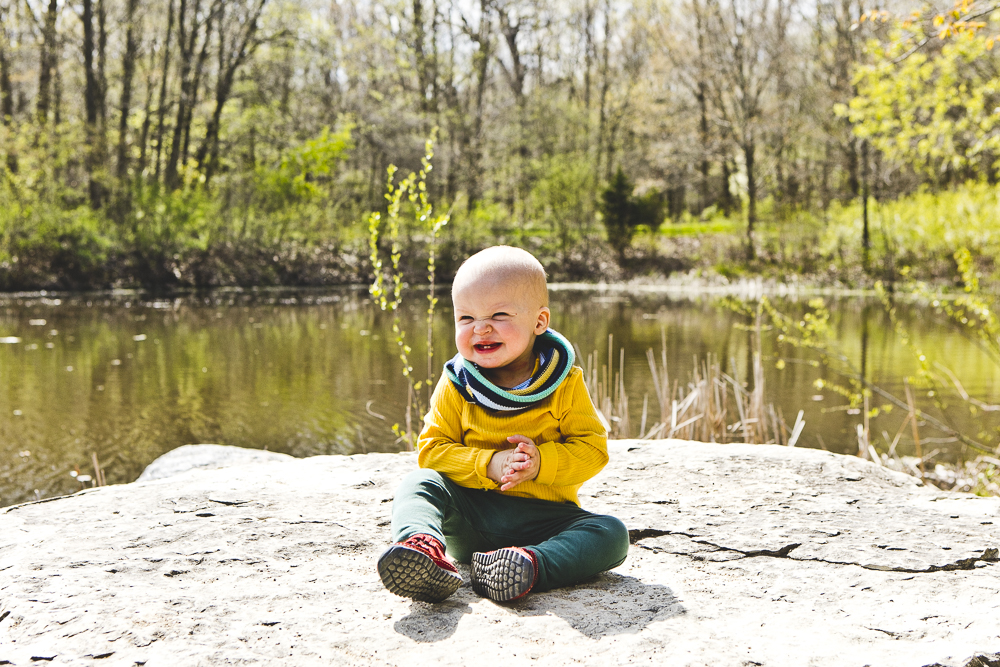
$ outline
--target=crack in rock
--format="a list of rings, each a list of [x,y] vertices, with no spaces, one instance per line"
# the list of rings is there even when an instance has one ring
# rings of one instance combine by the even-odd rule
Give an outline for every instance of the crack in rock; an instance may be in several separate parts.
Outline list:
[[[763,556],[768,557],[785,558],[795,549],[801,546],[801,542],[789,544],[776,549],[742,550],[713,543],[706,540],[700,540],[689,534],[669,531],[661,531],[654,529],[630,531],[630,542],[634,531],[637,535],[636,541],[653,537],[659,537],[668,535],[685,537],[695,544],[710,547],[709,553],[726,552],[738,554],[742,557],[756,557]],[[696,560],[705,560],[704,556],[700,557],[696,554],[665,549],[661,547],[650,545],[638,544],[639,547],[658,553],[670,553],[676,555],[685,555],[690,556]]]
[[[977,562],[991,563],[1000,561],[1000,548],[986,548],[980,555],[957,560],[943,565],[930,565],[921,569],[848,561],[840,561],[818,558],[795,558],[790,556],[791,552],[802,546],[802,543],[791,543],[776,549],[766,549],[746,550],[714,543],[687,533],[648,528],[629,530],[630,543],[655,553],[665,553],[690,557],[694,560],[734,560],[722,557],[724,553],[739,554],[735,559],[746,557],[761,557],[786,558],[803,562],[814,562],[834,565],[855,566],[870,570],[916,574],[923,574],[944,571],[969,570],[977,569]],[[694,552],[674,550],[655,545],[639,544],[641,540],[666,536],[675,536],[687,538],[694,544],[710,548]],[[707,557],[705,552],[715,555]]]
[[[220,498],[215,498],[209,497],[209,501],[214,503],[221,504],[227,506],[238,506],[246,504],[250,501],[246,500],[232,500]]]
[[[973,655],[962,667],[1000,667],[1000,652],[997,653],[987,654],[982,653]],[[923,667],[949,667],[938,662],[926,665]]]
[[[785,558],[795,549],[802,545],[801,543],[793,543],[776,550],[765,550],[767,549],[748,551],[742,551],[735,549],[728,549],[740,553],[742,553],[748,557],[766,556],[768,557]],[[726,547],[718,547],[722,549]]]
[[[905,635],[901,633],[896,632],[873,627],[868,627],[867,629],[883,633],[895,639],[899,639],[904,637]]]
[[[929,565],[925,568],[921,569],[908,568],[900,566],[889,566],[867,563],[869,564],[849,561],[836,561],[817,558],[803,558],[794,560],[807,561],[837,565],[853,565],[867,570],[916,574],[926,574],[944,571],[973,570],[977,568],[976,563],[980,561],[993,562],[996,558],[990,558],[991,552],[995,552],[995,549],[985,549],[982,555],[959,560],[941,565]]]
[[[648,528],[646,529],[629,529],[628,532],[630,544],[636,544],[639,540],[673,534],[671,531],[666,531]]]

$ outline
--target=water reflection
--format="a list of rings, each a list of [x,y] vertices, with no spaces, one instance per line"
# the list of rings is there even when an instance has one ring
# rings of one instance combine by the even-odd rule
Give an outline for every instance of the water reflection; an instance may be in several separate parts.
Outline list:
[[[400,450],[390,426],[404,420],[406,395],[388,317],[371,306],[363,289],[333,291],[216,292],[159,300],[135,294],[0,298],[0,505],[61,494],[81,488],[70,471],[92,474],[91,453],[98,455],[109,483],[132,481],[153,458],[182,444],[210,442],[268,449],[298,456]],[[732,326],[741,318],[717,305],[712,297],[675,298],[665,295],[555,291],[552,298],[553,326],[569,336],[586,355],[596,350],[606,364],[609,334],[614,336],[614,354],[625,347],[625,382],[631,401],[632,423],[638,428],[644,395],[656,401],[645,355],[646,348],[658,350],[664,332],[672,378],[685,382],[696,358],[715,354],[746,378],[749,334]],[[830,301],[835,335],[843,352],[872,380],[901,393],[901,377],[916,368],[911,353],[897,343],[892,329],[877,302],[846,298]],[[803,408],[807,424],[800,443],[845,452],[857,452],[854,428],[860,417],[847,414],[841,398],[812,386],[828,369],[790,363],[781,371],[766,363],[769,393],[788,418]],[[920,309],[903,307],[900,314],[918,345],[932,351],[960,377],[970,394],[997,403],[998,370],[977,348]],[[416,297],[404,320],[415,362],[426,357],[426,332],[421,319],[426,302]],[[447,299],[441,299],[442,315],[434,322],[435,370],[454,352]],[[872,424],[873,440],[885,429],[891,438],[903,416],[897,413]],[[795,354],[766,344],[764,356]],[[931,442],[954,456],[962,455],[959,447]],[[956,408],[957,418],[972,419]],[[785,303],[790,312],[803,306]]]

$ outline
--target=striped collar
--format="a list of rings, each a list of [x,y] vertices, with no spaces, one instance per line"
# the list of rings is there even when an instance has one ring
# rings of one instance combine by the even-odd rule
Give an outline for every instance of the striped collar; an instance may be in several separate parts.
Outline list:
[[[538,357],[536,360],[531,376],[527,379],[510,389],[510,391],[515,391],[529,388],[534,378],[538,373],[539,369],[544,366],[547,360],[547,357],[544,350],[538,352]]]
[[[504,389],[495,385],[483,376],[477,365],[465,359],[459,354],[445,364],[444,371],[448,378],[466,401],[491,409],[501,411],[514,411],[528,408],[549,397],[567,377],[575,359],[575,355],[571,343],[553,329],[548,329],[536,338],[535,349],[539,356],[538,369],[530,379],[512,389]]]

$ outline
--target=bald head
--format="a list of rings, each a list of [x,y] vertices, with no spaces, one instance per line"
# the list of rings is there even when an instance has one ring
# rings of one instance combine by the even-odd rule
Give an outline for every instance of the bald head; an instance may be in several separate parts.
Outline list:
[[[539,261],[527,251],[509,246],[495,246],[483,250],[469,257],[461,266],[456,274],[452,289],[453,295],[466,288],[474,286],[488,289],[497,287],[514,288],[524,297],[533,302],[532,307],[548,306],[548,298],[545,271]]]

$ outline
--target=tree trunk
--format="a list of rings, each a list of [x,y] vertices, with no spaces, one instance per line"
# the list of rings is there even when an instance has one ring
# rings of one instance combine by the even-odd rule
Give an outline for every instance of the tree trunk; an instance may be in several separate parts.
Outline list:
[[[590,110],[591,96],[591,72],[594,53],[593,25],[594,21],[595,7],[591,0],[587,0],[584,9],[584,19],[585,23],[584,30],[585,46],[584,93],[584,105],[587,112]],[[588,120],[588,134],[589,132],[589,118]]]
[[[205,63],[208,57],[208,49],[210,45],[214,19],[218,13],[224,14],[227,5],[221,0],[217,0],[214,4],[206,22],[205,33],[195,66],[190,87],[190,95],[186,110],[185,120],[183,124],[183,142],[181,156],[181,163],[186,165],[190,152],[190,133],[194,110],[198,102],[198,94],[201,89],[201,80]]]
[[[484,96],[487,83],[488,67],[491,54],[491,5],[489,0],[480,0],[481,17],[478,33],[471,37],[478,43],[478,48],[473,57],[473,61],[476,75],[475,108],[469,158],[470,167],[469,171],[468,210],[472,211],[477,205],[481,194],[482,164],[482,135]]]
[[[117,154],[117,175],[120,180],[126,179],[128,171],[128,158],[127,154],[128,140],[128,120],[130,112],[132,89],[132,81],[134,76],[138,47],[138,27],[136,23],[136,13],[140,0],[127,0],[126,15],[126,50],[124,55],[120,107],[119,132]]]
[[[823,211],[827,211],[831,200],[829,182],[830,177],[831,155],[831,140],[827,137],[824,146],[824,154],[821,178],[821,205]]]
[[[733,173],[733,166],[731,165],[730,158],[727,157],[722,160],[722,165],[720,203],[720,207],[723,213],[727,216],[731,215],[735,210],[736,206],[734,197],[729,183]]]
[[[102,130],[102,102],[100,74],[96,66],[100,61],[100,55],[95,65],[95,48],[99,45],[95,42],[94,21],[94,7],[93,0],[83,0],[82,5],[84,70],[85,74],[85,109],[88,150],[86,165],[89,181],[89,195],[91,208],[98,209],[103,204],[104,190],[100,172],[103,166],[104,156]]]
[[[599,117],[597,137],[597,147],[595,165],[594,182],[595,186],[594,193],[596,198],[597,186],[601,181],[600,170],[606,140],[607,106],[607,98],[610,86],[609,65],[609,44],[611,36],[611,17],[610,2],[606,0],[605,5],[605,31],[601,62],[601,75],[602,79],[599,106]],[[611,171],[610,160],[605,171],[609,179]]]
[[[848,190],[851,198],[857,198],[861,194],[860,185],[860,172],[859,157],[855,141],[852,137],[847,143],[844,149],[847,164],[848,178]]]
[[[191,35],[187,34],[186,18],[187,0],[180,0],[178,15],[178,41],[180,62],[179,67],[180,89],[180,95],[178,99],[170,151],[165,170],[165,184],[170,190],[179,187],[178,163],[180,159],[184,130],[184,125],[187,115],[187,105],[191,102],[190,79],[190,74],[193,64],[194,46],[198,33],[197,15],[201,0],[196,0],[192,13],[195,18],[192,22]]]
[[[56,22],[58,11],[58,5],[57,0],[50,0],[44,17],[43,31],[40,55],[39,84],[36,108],[36,114],[39,125],[44,126],[47,122],[51,104],[51,81],[56,58]]]
[[[455,83],[455,49],[447,49],[447,61],[439,81],[442,97],[445,107],[449,112],[444,115],[448,128],[449,149],[446,175],[444,181],[445,199],[450,202],[454,201],[458,193],[460,176],[467,158],[470,134]],[[456,34],[453,21],[445,21],[448,28],[448,44],[455,44]]]
[[[106,63],[107,32],[106,25],[107,12],[105,0],[97,0],[98,36],[97,46],[98,50],[97,78],[98,88],[98,110],[102,136],[102,142],[106,137],[105,133],[106,125],[106,106],[107,92]]]
[[[747,180],[748,207],[747,220],[747,255],[750,260],[755,259],[754,230],[757,220],[757,190],[755,156],[755,142],[752,137],[744,143],[743,148]]]
[[[698,59],[696,74],[697,78],[695,89],[695,95],[699,111],[699,133],[701,157],[699,168],[700,176],[699,193],[700,197],[699,208],[699,214],[709,206],[710,139],[709,128],[708,97],[708,87],[705,48],[705,19],[700,2],[696,0],[693,4],[696,28],[696,40]]]
[[[7,48],[7,39],[5,30],[0,29],[0,121],[5,127],[9,127],[13,121],[14,111],[13,88],[10,73],[10,63]]]
[[[147,165],[149,133],[152,121],[152,105],[153,95],[155,88],[153,80],[155,65],[155,59],[151,53],[149,70],[147,72],[146,83],[145,87],[146,91],[146,96],[144,105],[143,122],[139,142],[140,152],[138,164],[135,172],[140,173],[146,170]]]
[[[63,93],[63,84],[62,71],[57,60],[54,65],[53,80],[53,97],[52,102],[54,123],[58,128],[62,123],[63,117],[62,113]],[[61,40],[57,39],[57,47],[61,46]]]
[[[511,71],[507,71],[509,83],[519,109],[524,106],[524,85],[526,74],[526,68],[522,60],[517,39],[521,28],[520,22],[512,24],[505,10],[497,10],[500,21],[501,29],[511,57],[512,65]]]
[[[425,51],[426,32],[424,26],[424,9],[422,0],[412,0],[413,18],[413,45],[415,56],[420,102],[420,111],[424,116],[425,133],[428,129],[426,115],[436,110],[436,100],[428,99],[428,92],[431,87],[430,66]]]
[[[860,173],[862,186],[861,189],[863,220],[862,241],[862,265],[865,272],[870,271],[869,258],[871,246],[869,226],[869,169],[868,142],[862,139],[860,151],[861,157]]]
[[[513,25],[505,9],[497,9],[501,30],[511,58],[511,69],[503,68],[511,90],[514,95],[517,115],[515,120],[517,136],[513,159],[515,174],[514,194],[515,200],[512,210],[519,210],[518,221],[523,227],[525,207],[517,207],[516,200],[525,201],[530,190],[530,185],[525,177],[525,162],[529,154],[527,133],[529,128],[525,116],[525,80],[527,72],[518,43],[518,35],[521,29],[521,21]]]
[[[219,154],[219,134],[223,107],[229,99],[238,69],[255,50],[259,44],[256,37],[260,16],[267,0],[259,0],[249,20],[245,22],[245,28],[232,52],[227,52],[224,31],[224,25],[221,18],[219,24],[219,41],[218,62],[219,72],[215,94],[215,105],[213,114],[206,129],[206,135],[197,152],[196,160],[205,177],[206,186],[210,181],[217,166]]]
[[[155,157],[155,177],[158,182],[161,172],[161,160],[164,131],[164,124],[166,109],[166,98],[170,59],[170,48],[172,40],[172,33],[175,16],[174,9],[174,0],[169,0],[167,29],[164,41],[164,55],[158,100],[157,117],[157,126],[155,140],[156,144]]]
[[[10,70],[10,57],[7,52],[9,43],[6,28],[0,25],[0,124],[8,128],[12,125],[14,116],[14,94]],[[16,153],[8,145],[8,151],[5,157],[5,163],[8,170],[12,173],[18,173],[18,159]],[[0,19],[5,18],[0,13]]]

